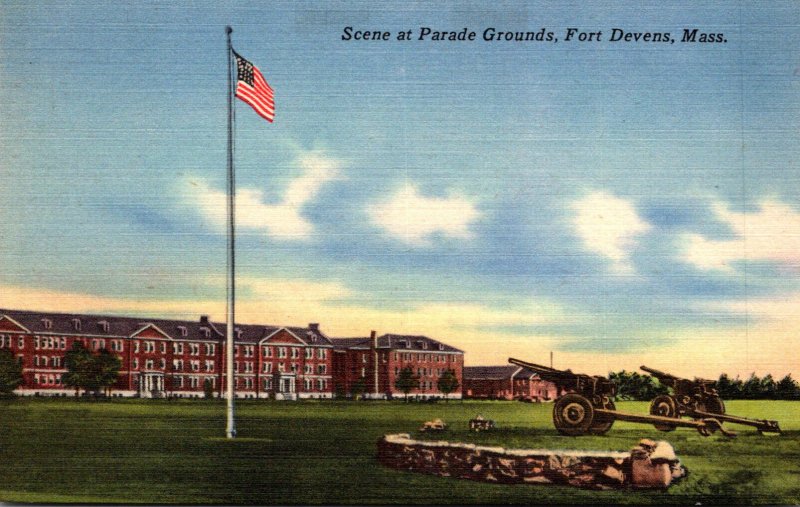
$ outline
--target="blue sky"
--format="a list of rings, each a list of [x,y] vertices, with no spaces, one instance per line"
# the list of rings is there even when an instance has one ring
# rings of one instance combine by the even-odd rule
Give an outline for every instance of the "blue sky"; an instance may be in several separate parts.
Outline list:
[[[259,67],[276,92],[276,121],[268,125],[242,102],[236,103],[236,164],[239,195],[238,269],[242,320],[291,324],[318,321],[333,335],[348,336],[378,332],[426,333],[468,351],[467,364],[502,364],[509,354],[539,360],[552,349],[563,366],[597,370],[636,368],[643,358],[702,374],[797,371],[800,235],[798,160],[800,10],[794,2],[697,2],[454,3],[290,2],[156,2],[124,6],[83,0],[79,2],[4,2],[0,9],[0,281],[3,307],[193,316],[202,311],[223,319],[225,240],[220,204],[225,188],[227,89],[224,26],[233,25],[234,48]],[[477,41],[397,41],[398,30],[476,30]],[[480,34],[486,29],[553,32],[558,42],[483,42]],[[675,44],[609,42],[611,29],[672,33]],[[393,32],[390,41],[341,41],[343,27]],[[680,43],[683,28],[725,34],[725,44]],[[605,34],[598,43],[566,42],[563,33],[571,27]]]

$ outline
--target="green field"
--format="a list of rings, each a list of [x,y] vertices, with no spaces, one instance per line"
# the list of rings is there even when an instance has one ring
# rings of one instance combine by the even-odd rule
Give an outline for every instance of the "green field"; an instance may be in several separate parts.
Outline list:
[[[733,440],[716,435],[705,439],[689,428],[665,434],[645,425],[618,423],[603,437],[562,437],[555,432],[550,419],[551,406],[510,402],[457,402],[430,404],[391,402],[239,402],[238,407],[238,440],[224,440],[224,402],[216,401],[115,400],[111,402],[78,401],[66,399],[21,399],[0,402],[0,500],[8,502],[294,504],[526,503],[531,504],[575,503],[696,504],[800,504],[800,402],[729,401],[728,413],[780,420],[784,435],[760,436],[751,427],[735,426],[740,436]],[[414,432],[422,421],[439,417],[451,425],[445,439],[516,447],[627,450],[644,437],[669,440],[690,474],[667,491],[592,491],[552,486],[486,484],[385,469],[375,462],[376,440],[385,433]],[[476,435],[466,431],[467,421],[479,413],[497,422],[498,431]],[[647,403],[619,402],[620,410],[645,414]]]

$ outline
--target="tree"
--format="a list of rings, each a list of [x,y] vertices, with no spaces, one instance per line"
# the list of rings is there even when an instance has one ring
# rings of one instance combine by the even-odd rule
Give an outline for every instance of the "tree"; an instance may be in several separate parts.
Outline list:
[[[778,399],[791,400],[800,399],[800,386],[791,376],[791,374],[788,374],[780,380],[776,385],[776,395]]]
[[[212,399],[214,394],[214,389],[211,380],[212,379],[206,378],[203,385],[204,395],[205,399]]]
[[[366,377],[360,377],[351,384],[350,393],[353,399],[357,399],[363,396],[367,389],[366,381]]]
[[[22,368],[22,364],[16,360],[12,352],[7,349],[0,349],[0,397],[14,397],[14,391],[23,381]]]
[[[743,397],[746,399],[755,399],[760,397],[761,391],[761,381],[755,373],[751,373],[750,378],[744,382],[742,390]]]
[[[75,387],[75,396],[77,397],[81,388],[86,389],[91,375],[92,354],[83,344],[81,341],[75,341],[70,349],[65,355],[64,364],[67,371],[62,376],[62,382],[66,387]]]
[[[617,397],[621,399],[629,399],[646,401],[654,398],[659,395],[668,393],[668,388],[660,383],[657,379],[649,375],[641,375],[637,372],[627,372],[624,370],[620,372],[613,372],[609,373],[609,379],[613,381],[617,387]]]
[[[456,375],[454,370],[448,369],[441,375],[437,382],[437,386],[438,390],[444,394],[446,401],[449,401],[448,395],[453,392],[457,390],[460,386]]]
[[[408,401],[408,395],[411,391],[419,386],[420,377],[414,374],[412,369],[409,366],[401,370],[395,381],[395,387],[404,393],[406,402]]]
[[[106,394],[110,395],[112,387],[117,381],[119,377],[119,372],[121,368],[121,361],[119,357],[113,354],[106,349],[102,349],[92,358],[95,364],[94,369],[96,372],[96,377],[95,382],[97,386],[95,390],[106,389]]]
[[[104,348],[94,355],[79,341],[75,341],[71,350],[66,353],[64,363],[67,371],[62,377],[62,381],[65,386],[74,387],[77,397],[80,389],[84,389],[84,391],[98,393],[105,388],[110,393],[110,388],[116,383],[121,365],[121,360]]]

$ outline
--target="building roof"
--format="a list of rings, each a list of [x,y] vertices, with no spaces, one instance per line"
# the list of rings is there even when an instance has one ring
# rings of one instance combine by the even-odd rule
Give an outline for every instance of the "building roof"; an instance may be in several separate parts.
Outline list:
[[[0,317],[7,316],[26,328],[32,333],[43,333],[72,335],[76,334],[115,337],[129,337],[149,326],[154,326],[174,339],[225,341],[226,323],[211,322],[205,315],[194,321],[153,318],[42,312],[0,309]],[[330,339],[320,331],[317,324],[311,324],[307,327],[243,324],[238,324],[234,327],[239,333],[235,340],[238,343],[255,343],[281,329],[286,329],[308,344],[318,346],[332,346]],[[81,328],[76,330],[76,320]]]
[[[383,334],[377,338],[377,347],[383,349],[387,349],[408,350],[426,352],[450,352],[463,353],[463,351],[426,336],[416,335]],[[356,348],[368,349],[371,345],[369,337],[351,337],[347,338],[331,338],[336,349],[340,350]]]
[[[465,380],[509,380],[513,376],[516,378],[529,378],[538,375],[529,369],[513,365],[502,365],[500,366],[465,366],[463,369],[463,376]]]

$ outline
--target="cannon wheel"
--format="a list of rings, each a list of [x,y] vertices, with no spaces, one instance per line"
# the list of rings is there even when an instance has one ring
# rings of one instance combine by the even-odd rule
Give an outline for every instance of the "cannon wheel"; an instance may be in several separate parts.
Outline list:
[[[722,399],[718,397],[712,397],[705,400],[704,404],[705,408],[705,412],[713,414],[724,415],[725,413],[725,407],[724,403]]]
[[[671,396],[665,395],[660,395],[653,399],[650,405],[650,414],[664,417],[679,418],[676,401]],[[654,423],[654,427],[658,430],[667,432],[675,430],[675,426],[658,423]]]
[[[556,401],[553,408],[553,418],[554,424],[558,432],[563,435],[574,436],[579,436],[586,433],[592,425],[594,414],[594,410],[590,401],[582,395],[571,393],[563,396]]]
[[[594,419],[588,431],[594,435],[602,435],[609,431],[615,420],[613,416],[602,414],[597,414]],[[614,403],[612,400],[608,400],[608,402],[604,404],[602,408],[608,410],[615,410],[616,408]]]

